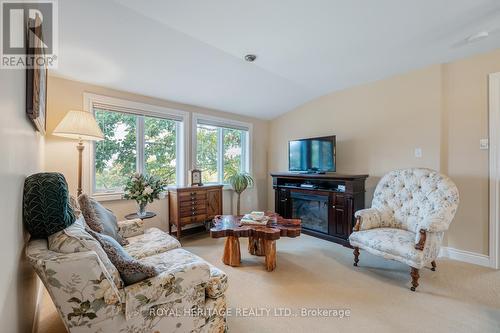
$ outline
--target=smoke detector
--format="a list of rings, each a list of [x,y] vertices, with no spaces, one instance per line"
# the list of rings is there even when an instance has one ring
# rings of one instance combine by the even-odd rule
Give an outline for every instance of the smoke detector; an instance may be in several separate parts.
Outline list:
[[[256,60],[257,56],[253,54],[249,54],[245,55],[244,59],[249,62],[254,62]]]

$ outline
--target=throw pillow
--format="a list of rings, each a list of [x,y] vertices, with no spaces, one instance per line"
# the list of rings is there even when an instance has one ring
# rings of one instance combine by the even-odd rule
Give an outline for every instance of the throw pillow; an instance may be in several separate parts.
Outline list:
[[[118,225],[116,217],[113,213],[98,202],[85,194],[81,194],[78,198],[79,205],[86,222],[90,229],[96,232],[107,235],[113,238],[122,245],[127,245],[128,241],[122,237],[118,232]]]
[[[109,274],[117,288],[121,288],[123,284],[117,269],[112,263],[98,241],[86,231],[88,228],[82,215],[70,226],[48,237],[48,244],[49,250],[60,253],[73,253],[89,251],[94,251],[101,261],[107,272],[104,274]]]
[[[122,279],[126,285],[133,284],[143,280],[157,275],[157,272],[153,266],[143,264],[129,255],[121,245],[113,238],[107,235],[98,233],[88,229],[87,231],[99,242],[110,260],[118,270]]]
[[[33,238],[46,238],[50,235],[59,231],[74,223],[75,217],[69,203],[68,187],[65,179],[63,175],[59,173],[38,173],[27,177],[24,183],[23,204],[23,223]]]

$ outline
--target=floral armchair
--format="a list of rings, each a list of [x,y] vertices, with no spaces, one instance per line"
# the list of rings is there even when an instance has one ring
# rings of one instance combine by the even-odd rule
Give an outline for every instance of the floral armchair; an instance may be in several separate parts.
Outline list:
[[[415,291],[418,286],[419,270],[426,265],[431,265],[434,272],[437,264],[435,260],[439,252],[444,233],[448,228],[453,219],[459,205],[459,195],[457,187],[448,177],[429,169],[413,168],[393,171],[385,175],[378,184],[375,190],[371,208],[360,210],[355,213],[356,223],[354,230],[349,239],[350,243],[354,248],[354,266],[358,266],[359,258],[359,249],[363,249],[370,253],[407,264],[411,267],[412,286],[410,290]]]
[[[124,248],[138,260],[156,267],[161,274],[125,287],[117,270],[111,263],[97,241],[86,232],[84,219],[80,217],[74,224],[46,239],[36,239],[29,242],[26,250],[28,259],[46,287],[67,329],[72,332],[224,332],[226,328],[225,310],[226,304],[224,293],[227,287],[227,276],[221,271],[197,256],[181,248],[179,241],[157,228],[144,229],[143,221],[137,220],[119,222],[119,232],[130,242]]]

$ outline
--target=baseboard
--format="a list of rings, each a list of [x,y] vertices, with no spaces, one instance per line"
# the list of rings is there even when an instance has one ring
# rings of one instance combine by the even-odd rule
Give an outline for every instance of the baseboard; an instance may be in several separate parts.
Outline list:
[[[491,267],[490,259],[488,255],[481,254],[449,247],[441,247],[439,257],[449,258],[450,259],[464,262],[478,265],[487,267]]]

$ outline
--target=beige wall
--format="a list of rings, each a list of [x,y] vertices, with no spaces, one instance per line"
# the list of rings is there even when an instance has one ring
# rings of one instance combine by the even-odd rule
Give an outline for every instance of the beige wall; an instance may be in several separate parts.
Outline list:
[[[488,151],[479,149],[479,139],[488,137],[487,74],[500,71],[500,50],[447,64],[435,65],[419,70],[323,96],[268,122],[108,89],[53,77],[49,77],[48,108],[48,129],[50,133],[69,109],[82,109],[83,92],[88,92],[121,98],[194,112],[210,114],[254,123],[253,158],[253,170],[258,185],[243,197],[243,209],[272,209],[275,203],[267,172],[287,170],[287,141],[296,138],[336,134],[338,142],[337,153],[338,160],[337,171],[348,173],[367,173],[371,176],[367,182],[367,203],[371,202],[373,190],[378,180],[383,174],[392,169],[417,166],[434,168],[450,175],[458,185],[461,195],[461,203],[458,214],[447,235],[445,244],[451,247],[484,254],[488,253]],[[64,172],[73,193],[76,187],[76,151],[74,142],[54,137],[49,134],[46,139],[46,168],[50,171]],[[116,201],[105,204],[121,217],[127,213],[136,210],[132,202]],[[166,227],[168,210],[165,202],[157,202],[151,208],[161,214],[151,224]],[[226,213],[231,211],[231,194],[226,192],[224,197]],[[423,150],[423,158],[415,158],[413,150],[418,147]]]
[[[326,95],[310,102],[271,121],[269,128],[269,171],[287,170],[287,141],[291,139],[336,134],[337,138],[337,171],[345,173],[367,173],[371,176],[367,182],[367,206],[371,201],[372,193],[379,178],[390,169],[410,167],[427,167],[439,170],[450,175],[459,188],[462,199],[458,214],[447,235],[447,246],[484,254],[488,254],[488,150],[479,150],[479,139],[488,137],[487,81],[489,73],[500,71],[500,49],[493,52],[448,64],[436,65],[394,77]],[[268,204],[271,209],[274,205],[272,190],[269,184]],[[423,149],[423,158],[415,158],[413,150],[418,147]]]
[[[48,113],[47,132],[45,154],[46,170],[62,172],[67,179],[71,192],[76,193],[77,174],[77,159],[76,142],[51,135],[54,129],[67,112],[71,109],[83,110],[83,93],[87,92],[161,106],[194,113],[200,113],[253,123],[253,155],[252,172],[256,180],[256,186],[243,194],[242,201],[242,210],[261,209],[266,209],[267,203],[267,160],[268,122],[255,119],[193,106],[175,103],[159,99],[128,93],[68,80],[49,75],[48,90]],[[157,218],[148,220],[148,224],[167,229],[168,214],[167,201],[163,200],[153,203],[150,209],[159,213]],[[104,203],[107,207],[114,211],[118,218],[122,218],[125,214],[136,211],[135,202],[121,200]],[[234,203],[232,199],[232,191],[224,191],[224,212],[230,213]],[[85,169],[89,167],[88,162],[83,164]],[[191,129],[190,125],[186,127],[190,135]],[[84,191],[89,191],[85,187]]]
[[[488,179],[489,165],[488,150],[479,150],[479,139],[488,137],[488,74],[500,71],[500,49],[493,52],[457,61],[443,66],[444,116],[447,126],[443,132],[446,141],[442,156],[445,163],[443,170],[453,178],[460,190],[461,202],[456,220],[447,236],[449,246],[480,253],[488,254],[488,235],[489,194]]]
[[[22,218],[22,197],[24,180],[26,176],[41,170],[43,165],[43,138],[37,134],[25,115],[25,70],[4,70],[0,74],[0,109],[2,113],[2,120],[0,124],[0,155],[2,159],[0,166],[0,181],[1,185],[0,208],[2,215],[2,229],[0,233],[1,270],[0,279],[0,320],[2,332],[30,332],[33,324],[34,313],[39,282],[33,270],[24,258],[24,247],[27,234],[23,231]]]

